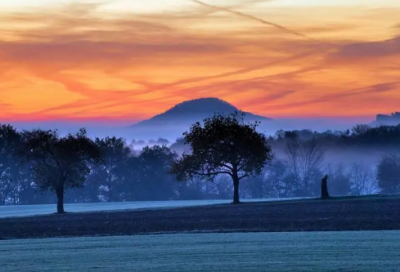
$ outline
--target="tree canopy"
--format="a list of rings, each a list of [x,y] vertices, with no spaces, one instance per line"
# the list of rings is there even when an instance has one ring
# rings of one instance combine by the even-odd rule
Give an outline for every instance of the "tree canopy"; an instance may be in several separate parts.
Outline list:
[[[392,155],[387,155],[382,158],[379,162],[377,169],[377,178],[379,186],[384,194],[396,193],[400,192],[400,156],[394,154],[390,154]]]
[[[320,182],[325,173],[329,175],[329,188],[331,195],[361,195],[377,193],[391,194],[400,192],[399,158],[400,136],[400,125],[396,126],[356,126],[353,130],[317,132],[309,130],[278,131],[275,136],[268,136],[267,140],[274,152],[274,160],[264,168],[261,174],[242,178],[240,184],[240,198],[308,197],[317,197],[320,192]],[[202,165],[197,174],[180,173],[183,179],[191,182],[175,182],[175,176],[168,174],[174,161],[179,157],[174,153],[190,155],[193,149],[191,144],[186,143],[185,138],[180,138],[168,147],[160,146],[164,140],[152,141],[156,146],[142,148],[146,143],[142,141],[133,141],[130,145],[123,138],[108,137],[94,140],[102,156],[101,163],[92,164],[96,160],[87,160],[79,172],[87,180],[70,178],[64,187],[65,193],[62,197],[65,203],[133,201],[148,200],[166,200],[225,199],[231,197],[231,192],[235,190],[231,170],[223,166],[211,168],[211,164]],[[37,204],[48,204],[57,202],[57,186],[59,170],[51,155],[44,152],[40,153],[47,159],[41,162],[38,156],[38,150],[47,145],[51,147],[59,161],[65,161],[59,158],[63,153],[67,154],[65,160],[79,156],[70,150],[60,152],[58,141],[62,138],[56,131],[19,131],[11,125],[0,125],[0,205]],[[212,145],[212,151],[202,154],[205,162],[218,161],[218,157],[230,167],[229,161],[222,154],[231,154],[230,159],[236,157],[235,153],[226,150],[232,135],[225,139],[207,137],[202,140],[212,139],[213,142],[223,143],[223,146]],[[26,141],[32,142],[32,138],[36,139],[31,149],[27,149]],[[200,137],[204,137],[207,131],[202,123]],[[206,177],[204,174],[215,174],[219,171],[226,173]],[[20,161],[18,150],[23,154],[24,164]],[[213,182],[204,182],[204,178],[213,180]],[[239,172],[238,178],[243,176],[245,172]],[[140,146],[140,150],[135,150],[135,145]],[[325,156],[322,161],[321,150]],[[218,129],[226,134],[224,129]],[[242,148],[236,148],[237,153]],[[90,172],[87,176],[84,171]]]
[[[145,147],[138,157],[138,161],[136,173],[136,180],[142,185],[137,193],[139,199],[144,200],[161,200],[170,199],[173,194],[174,187],[173,186],[174,182],[176,182],[171,175],[168,175],[168,172],[177,157],[176,153],[172,151],[165,145],[161,146],[156,146],[150,147]]]
[[[15,155],[20,145],[21,138],[19,133],[16,130],[16,129],[9,125],[0,125],[0,188],[3,190],[0,190],[0,204],[5,204],[7,196],[11,194],[18,189],[18,185],[22,175],[21,170],[20,164],[18,159]]]
[[[204,120],[204,125],[198,122],[191,126],[190,131],[183,134],[185,143],[191,146],[191,153],[182,155],[172,166],[171,173],[176,175],[177,179],[181,181],[189,180],[196,176],[203,179],[212,181],[219,174],[229,175],[232,179],[234,187],[233,203],[239,203],[239,182],[243,179],[255,175],[260,174],[264,167],[272,158],[271,149],[264,134],[257,132],[258,122],[246,124],[243,121],[243,114],[235,113],[227,116],[218,114]]]
[[[21,150],[21,154],[26,160],[30,161],[34,179],[41,190],[51,190],[55,192],[57,196],[57,213],[64,213],[64,191],[68,188],[77,188],[82,187],[90,171],[90,164],[97,161],[101,158],[100,150],[94,142],[86,136],[86,132],[83,128],[77,134],[69,134],[65,137],[59,137],[57,130],[46,130],[36,130],[23,132],[24,143]]]

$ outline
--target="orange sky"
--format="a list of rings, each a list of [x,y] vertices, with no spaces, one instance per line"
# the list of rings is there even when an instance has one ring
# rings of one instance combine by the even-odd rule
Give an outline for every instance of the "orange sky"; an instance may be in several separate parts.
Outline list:
[[[202,97],[219,97],[246,111],[272,117],[373,116],[377,113],[387,113],[400,110],[400,5],[397,0],[369,1],[346,0],[326,1],[324,6],[317,6],[313,0],[298,1],[280,0],[210,0],[202,2],[183,0],[160,1],[151,0],[139,7],[124,0],[114,0],[118,5],[110,6],[110,2],[38,0],[43,4],[31,7],[27,4],[13,5],[15,1],[5,0],[0,6],[0,97],[0,121],[68,119],[102,119],[139,120],[157,114],[182,101]]]

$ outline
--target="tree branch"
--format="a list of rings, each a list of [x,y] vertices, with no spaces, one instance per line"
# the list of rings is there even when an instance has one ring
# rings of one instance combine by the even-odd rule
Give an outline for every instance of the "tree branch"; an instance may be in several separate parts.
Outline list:
[[[243,178],[250,177],[248,176],[250,175],[246,174],[244,175],[240,177],[239,176],[239,181],[243,179]]]
[[[227,171],[219,171],[207,173],[203,173],[195,171],[191,171],[193,174],[201,176],[215,176],[219,174],[225,174],[232,175],[232,173]]]
[[[234,169],[232,167],[226,164],[221,164],[221,166],[225,167],[230,170],[232,171]]]

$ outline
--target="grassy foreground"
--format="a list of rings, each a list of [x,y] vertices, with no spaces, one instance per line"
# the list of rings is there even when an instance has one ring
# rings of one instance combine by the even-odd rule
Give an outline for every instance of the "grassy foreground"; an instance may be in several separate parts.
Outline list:
[[[359,271],[399,271],[400,263],[400,231],[361,231],[359,232],[315,232],[293,233],[240,233],[218,234],[179,234],[117,237],[32,239],[0,241],[0,256],[1,272],[17,271],[124,271],[247,271],[350,271],[354,272]]]
[[[0,240],[30,238],[90,237],[107,236],[127,236],[141,234],[197,233],[256,232],[289,232],[312,231],[349,231],[400,230],[400,198],[337,198],[326,200],[299,200],[268,202],[250,202],[239,205],[226,204],[163,209],[112,211],[45,215],[28,217],[0,218]]]

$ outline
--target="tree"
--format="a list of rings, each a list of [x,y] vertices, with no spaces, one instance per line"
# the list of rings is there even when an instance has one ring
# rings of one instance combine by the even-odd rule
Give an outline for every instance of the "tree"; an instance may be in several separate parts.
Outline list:
[[[140,200],[168,200],[173,198],[175,194],[174,191],[174,180],[172,176],[168,174],[169,171],[173,163],[177,158],[177,154],[164,145],[162,146],[155,145],[151,147],[147,146],[141,152],[137,159],[136,182],[136,194]]]
[[[55,192],[57,197],[57,213],[64,213],[64,193],[67,188],[78,188],[82,187],[91,169],[91,163],[98,162],[101,157],[100,151],[97,145],[90,139],[86,135],[86,129],[81,129],[77,134],[68,134],[67,136],[60,138],[56,130],[50,130],[46,131],[38,129],[36,130],[23,132],[24,143],[21,152],[25,159],[31,162],[31,168],[35,182],[41,190],[51,190]]]
[[[284,151],[288,160],[292,170],[295,177],[295,182],[300,185],[301,190],[303,195],[309,195],[310,191],[309,189],[311,178],[313,174],[320,166],[324,158],[324,153],[322,148],[317,139],[313,138],[306,140],[301,139],[296,133],[292,133],[287,137],[289,138],[285,146]]]
[[[357,195],[370,194],[372,193],[375,188],[373,173],[370,168],[366,165],[362,163],[353,163],[350,169],[350,172],[352,188],[353,193]]]
[[[358,124],[352,128],[352,134],[356,136],[362,135],[368,133],[369,130],[370,132],[371,127],[369,125],[363,124]]]
[[[221,175],[227,175],[231,177],[234,189],[233,200],[234,204],[240,203],[239,198],[239,184],[242,179],[252,176],[261,174],[264,167],[272,158],[271,149],[264,134],[257,132],[258,123],[250,124],[244,124],[244,114],[235,113],[227,116],[217,114],[210,118],[206,118],[203,125],[198,122],[192,125],[189,132],[183,133],[185,142],[191,146],[191,154],[184,153],[181,158],[174,163],[170,173],[177,175],[176,176],[179,181],[185,181],[197,176],[205,180],[213,181],[216,176]]]
[[[87,196],[88,198],[98,200],[99,188],[103,186],[106,195],[103,197],[108,201],[118,201],[125,200],[125,195],[127,191],[126,184],[132,181],[127,173],[128,171],[128,163],[130,158],[133,154],[132,149],[126,144],[125,139],[113,137],[107,137],[103,139],[96,138],[95,143],[99,148],[102,155],[102,163],[95,166],[93,170],[88,178],[87,189],[88,189]]]
[[[342,164],[336,164],[336,165],[328,167],[328,171],[330,179],[329,186],[329,191],[330,191],[332,195],[342,196],[349,195],[351,192],[351,177],[347,172],[345,166]]]
[[[203,190],[203,183],[200,179],[195,179],[185,183],[178,183],[176,190],[177,199],[184,200],[200,200],[205,199],[206,196],[204,191]]]
[[[293,197],[296,190],[293,180],[288,172],[288,168],[286,162],[278,159],[274,159],[271,163],[266,169],[266,175],[265,190],[267,193],[267,197],[275,198],[288,197]]]
[[[268,167],[264,167],[259,175],[255,175],[249,178],[244,179],[242,184],[241,187],[241,196],[248,198],[255,199],[260,199],[266,196],[267,194],[267,190],[272,189],[273,188],[268,188],[267,180],[268,176],[270,173]],[[270,166],[273,162],[271,161]]]
[[[263,198],[264,194],[264,190],[266,178],[266,172],[267,171],[263,170],[260,175],[257,175],[247,179],[249,180],[245,182],[244,188],[245,186],[246,197],[254,199],[259,198],[259,199]]]
[[[389,194],[396,193],[400,191],[400,157],[396,155],[385,155],[380,161],[377,168],[377,178],[379,186],[383,194]]]
[[[16,152],[19,147],[21,139],[20,135],[15,128],[9,125],[0,125],[0,205],[4,204],[8,201],[12,200],[14,204],[18,203],[18,196],[19,190],[18,185],[23,177],[22,172],[21,173],[22,168]]]

